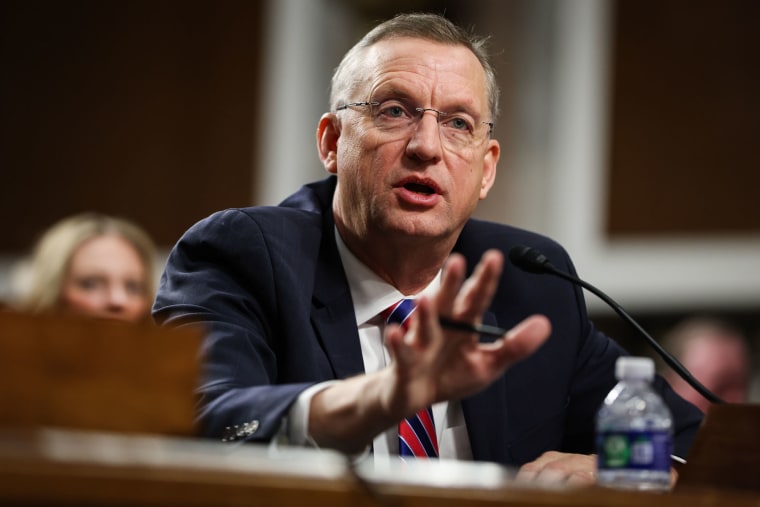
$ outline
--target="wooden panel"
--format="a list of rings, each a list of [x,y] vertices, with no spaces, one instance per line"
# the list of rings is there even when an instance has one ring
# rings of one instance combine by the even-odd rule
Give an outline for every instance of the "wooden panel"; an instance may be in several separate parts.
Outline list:
[[[750,233],[760,231],[760,200],[756,197],[760,182],[760,158],[756,147],[760,134],[760,68],[758,64],[760,4],[753,0],[618,0],[615,10],[610,162],[609,166],[607,231],[611,236],[642,235]]]
[[[59,2],[13,0],[0,3],[0,165],[3,177],[0,193],[0,252],[17,252],[30,246],[42,229],[70,213],[91,210],[120,215],[140,222],[162,245],[172,245],[190,224],[214,210],[251,204],[257,97],[263,2],[191,0],[187,1],[101,1],[79,0]]]
[[[138,325],[71,317],[40,317],[0,311],[0,400],[0,427],[29,428],[52,426],[112,431],[194,436],[195,385],[199,374],[198,361],[200,333],[190,329],[170,330],[149,325]]]
[[[685,491],[710,487],[714,488],[752,491],[760,496],[760,435],[757,430],[760,426],[760,405],[738,404],[724,404],[710,406],[681,472],[678,489]]]

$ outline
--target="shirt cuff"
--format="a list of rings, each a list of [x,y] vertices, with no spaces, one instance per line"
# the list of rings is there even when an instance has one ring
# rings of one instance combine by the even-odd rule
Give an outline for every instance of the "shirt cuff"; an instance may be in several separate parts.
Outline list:
[[[288,441],[291,445],[306,446],[320,448],[310,436],[308,425],[311,401],[314,395],[340,381],[335,380],[319,383],[311,386],[303,391],[292,405],[288,413],[287,422],[287,437]]]
[[[315,442],[309,433],[308,423],[310,407],[313,396],[330,386],[339,382],[339,380],[333,380],[316,384],[308,388],[301,393],[291,407],[288,414],[286,428],[287,438],[290,445],[299,446],[304,446],[319,449],[319,445]],[[364,460],[370,453],[371,446],[367,446],[362,452],[346,457],[354,464]]]

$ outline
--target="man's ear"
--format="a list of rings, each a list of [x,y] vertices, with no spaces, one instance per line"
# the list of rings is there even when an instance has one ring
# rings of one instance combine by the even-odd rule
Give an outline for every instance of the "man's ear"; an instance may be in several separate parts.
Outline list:
[[[336,115],[328,112],[322,115],[319,122],[316,134],[318,151],[321,160],[328,173],[337,174],[337,142],[340,135],[340,130],[339,121]]]
[[[481,200],[486,198],[495,181],[497,164],[500,156],[500,146],[497,140],[489,139],[489,145],[483,160],[483,171],[481,185],[480,198]]]

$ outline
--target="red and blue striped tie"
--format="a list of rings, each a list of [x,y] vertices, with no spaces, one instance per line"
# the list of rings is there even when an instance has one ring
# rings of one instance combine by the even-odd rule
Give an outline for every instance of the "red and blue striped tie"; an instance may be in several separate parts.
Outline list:
[[[416,414],[403,420],[399,424],[399,455],[403,457],[438,457],[438,446],[431,406],[427,407]],[[395,323],[400,325],[406,330],[409,326],[408,318],[415,309],[414,299],[403,299],[380,314],[385,318],[387,323]]]

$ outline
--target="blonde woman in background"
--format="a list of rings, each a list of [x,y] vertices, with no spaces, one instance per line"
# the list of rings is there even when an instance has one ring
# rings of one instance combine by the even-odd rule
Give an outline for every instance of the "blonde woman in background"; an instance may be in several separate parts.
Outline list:
[[[37,243],[22,278],[20,309],[35,313],[62,311],[102,318],[109,318],[133,322],[148,321],[155,291],[155,270],[156,248],[148,234],[135,224],[126,220],[96,213],[83,213],[61,220],[46,231]]]

